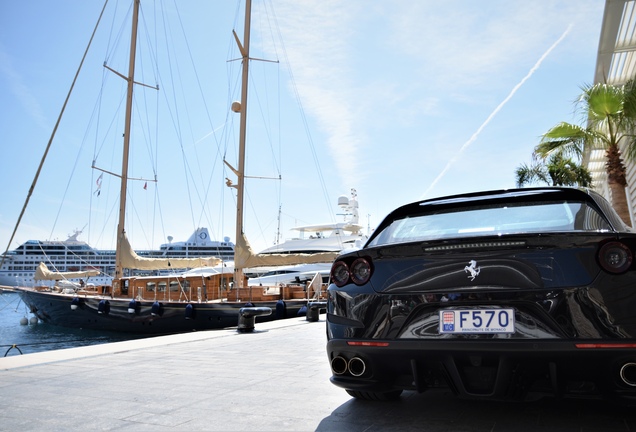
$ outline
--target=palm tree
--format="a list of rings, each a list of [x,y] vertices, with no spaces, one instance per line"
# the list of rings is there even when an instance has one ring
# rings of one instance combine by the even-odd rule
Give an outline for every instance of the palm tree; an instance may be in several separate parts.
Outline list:
[[[625,189],[627,184],[625,167],[621,154],[621,146],[624,150],[628,160],[636,160],[636,137],[633,133],[636,119],[636,85],[633,79],[622,86],[617,86],[601,83],[582,87],[583,92],[577,101],[577,110],[584,116],[586,123],[585,127],[563,122],[555,126],[542,136],[541,142],[535,149],[535,153],[544,159],[549,156],[556,153],[582,158],[584,150],[605,149],[606,171],[613,206],[625,223],[632,225],[628,208]]]
[[[575,162],[569,158],[565,158],[562,154],[556,153],[549,157],[547,161],[535,157],[531,165],[522,164],[516,171],[516,182],[518,187],[522,187],[526,185],[538,183],[544,183],[553,186],[569,186],[592,187],[592,177],[590,171],[585,167]]]

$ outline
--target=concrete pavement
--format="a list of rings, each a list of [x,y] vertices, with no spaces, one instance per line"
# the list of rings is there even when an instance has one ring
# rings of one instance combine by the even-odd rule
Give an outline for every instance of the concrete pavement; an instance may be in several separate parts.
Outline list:
[[[617,431],[636,430],[634,410],[591,401],[545,401],[529,404],[460,401],[445,391],[433,391],[420,394],[408,392],[397,402],[385,403],[357,401],[329,382],[330,371],[325,350],[325,322],[322,314],[319,322],[309,322],[301,318],[257,324],[254,333],[239,333],[234,329],[191,333],[0,358],[0,430],[15,431],[121,430],[140,431],[184,430],[195,431],[421,431]]]

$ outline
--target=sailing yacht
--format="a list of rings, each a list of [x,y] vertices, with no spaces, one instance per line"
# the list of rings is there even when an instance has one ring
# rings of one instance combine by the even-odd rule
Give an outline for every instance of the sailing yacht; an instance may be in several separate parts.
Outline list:
[[[121,187],[117,228],[117,243],[112,284],[63,287],[58,284],[72,278],[90,278],[97,272],[90,270],[71,272],[50,271],[43,262],[35,279],[58,281],[54,287],[39,283],[32,287],[16,287],[20,297],[38,319],[59,326],[150,334],[162,334],[236,326],[240,310],[248,305],[276,312],[258,318],[264,320],[293,317],[311,301],[320,300],[324,294],[320,275],[316,275],[309,284],[271,287],[250,286],[244,272],[245,268],[308,263],[324,263],[335,258],[337,252],[257,254],[253,252],[243,231],[244,167],[246,147],[247,90],[250,53],[251,0],[246,0],[244,37],[242,43],[234,33],[241,54],[242,68],[241,101],[232,104],[231,109],[240,115],[239,162],[236,168],[225,162],[236,175],[237,210],[236,240],[232,273],[226,272],[219,257],[157,257],[136,253],[129,244],[126,229],[126,211],[129,153],[133,99],[133,88],[138,84],[135,80],[135,51],[140,0],[133,0],[131,43],[128,75],[115,72],[127,81],[126,109],[121,173],[117,174]],[[139,276],[137,271],[159,272],[177,268],[200,268],[205,270],[157,275]]]

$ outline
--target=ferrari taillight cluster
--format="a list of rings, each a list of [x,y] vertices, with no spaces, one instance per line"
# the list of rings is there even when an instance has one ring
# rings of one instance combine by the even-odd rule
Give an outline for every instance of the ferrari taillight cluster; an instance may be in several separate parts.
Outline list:
[[[631,267],[633,260],[633,252],[628,246],[621,242],[617,241],[611,241],[601,246],[598,253],[598,260],[601,267],[609,273],[618,274],[626,272]]]
[[[362,285],[368,282],[372,273],[372,266],[370,260],[363,258],[354,259],[349,266],[345,260],[338,260],[332,265],[331,274],[331,279],[336,286],[341,287],[349,283],[353,283],[357,285]]]

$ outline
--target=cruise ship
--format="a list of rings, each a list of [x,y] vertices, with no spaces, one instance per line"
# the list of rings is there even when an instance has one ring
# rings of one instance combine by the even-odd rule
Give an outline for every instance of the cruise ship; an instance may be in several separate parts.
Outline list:
[[[100,274],[83,282],[96,285],[111,285],[115,269],[115,250],[102,250],[94,248],[85,242],[77,239],[82,232],[78,229],[64,241],[49,241],[29,240],[12,251],[8,252],[0,269],[0,286],[34,286],[34,275],[38,265],[42,262],[53,271],[68,272],[98,270]],[[158,250],[140,250],[135,252],[141,257],[150,258],[174,258],[217,257],[225,261],[232,261],[234,257],[234,245],[227,236],[221,241],[211,240],[207,228],[197,228],[187,241],[172,242],[169,236],[169,243],[162,244]],[[141,273],[135,272],[135,276],[150,275],[149,273]],[[173,272],[184,270],[177,268],[169,270]],[[71,282],[79,282],[79,280],[70,279]],[[42,280],[37,282],[42,285]]]

